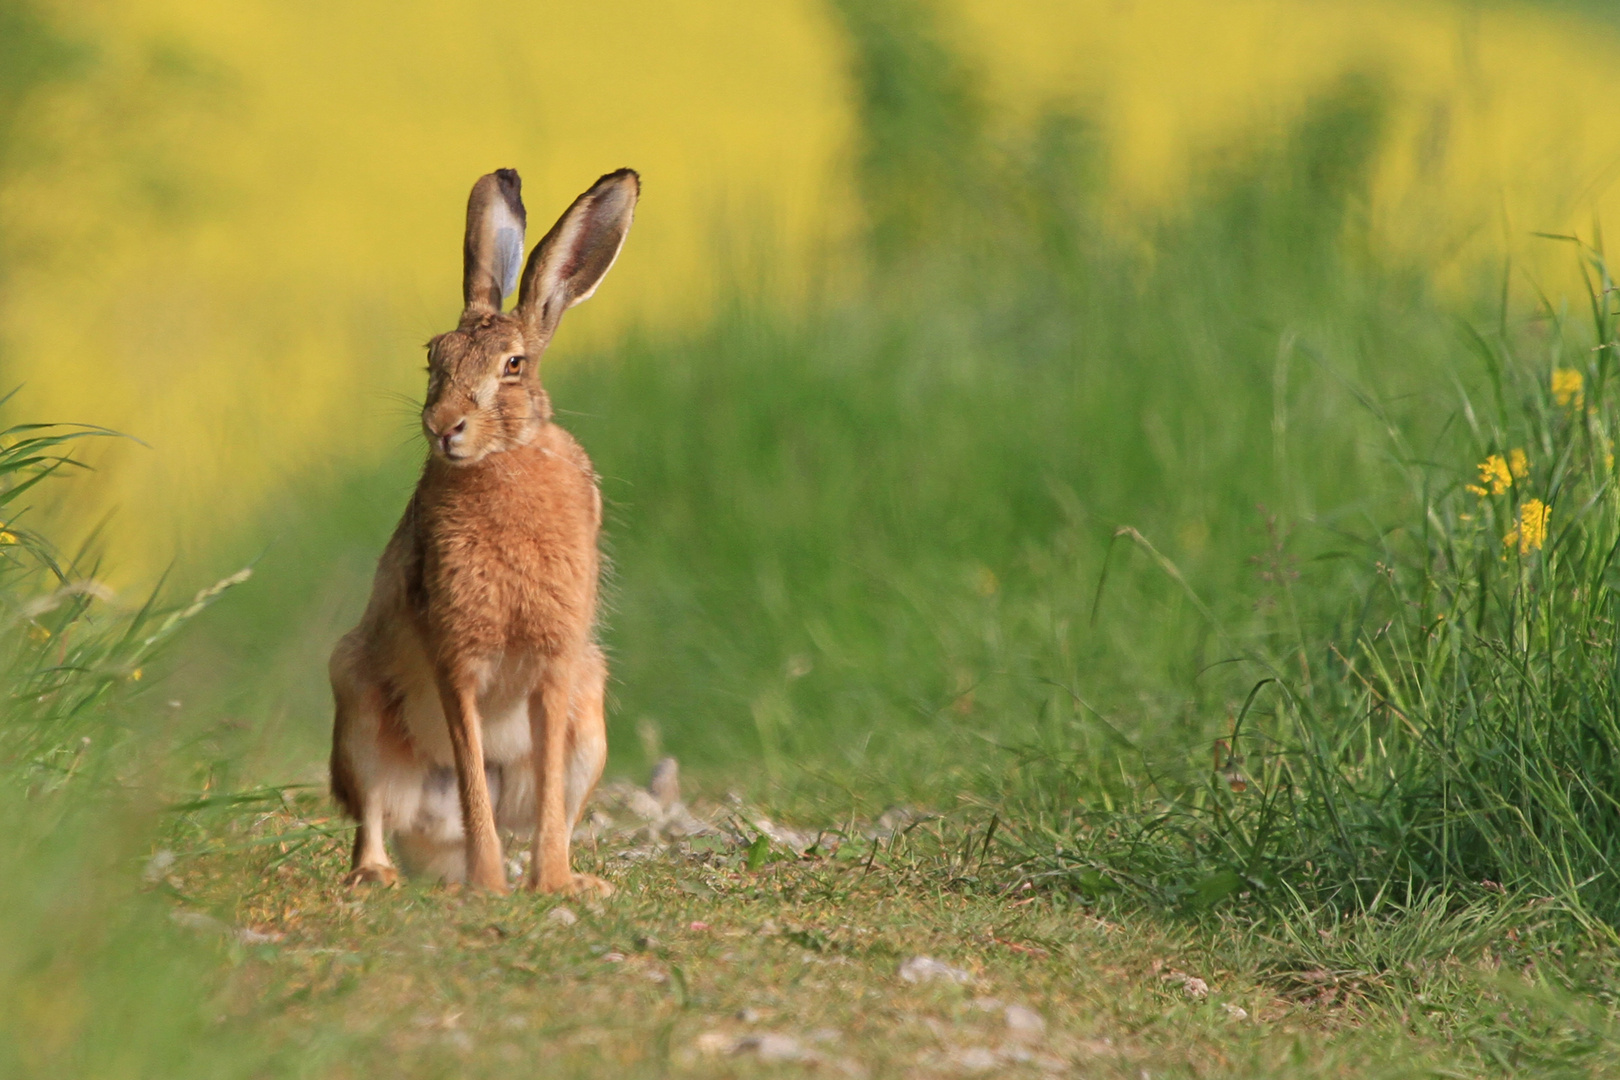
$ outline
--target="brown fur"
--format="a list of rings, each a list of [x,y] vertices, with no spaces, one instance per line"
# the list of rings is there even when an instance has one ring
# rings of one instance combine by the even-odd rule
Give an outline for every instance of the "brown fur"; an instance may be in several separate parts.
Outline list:
[[[382,839],[397,834],[402,851],[441,876],[499,892],[507,887],[497,827],[537,826],[529,886],[549,891],[607,886],[569,869],[568,838],[606,759],[602,702],[606,665],[593,637],[598,587],[601,502],[592,465],[577,441],[554,424],[538,363],[565,309],[589,296],[613,262],[630,224],[640,182],[628,169],[604,177],[575,202],[530,255],[516,309],[500,312],[501,295],[515,276],[523,215],[516,172],[503,170],[480,179],[469,200],[463,289],[466,308],[458,327],[429,344],[430,378],[422,425],[432,449],[415,493],[379,563],[370,603],[360,625],[337,645],[330,666],[336,707],[331,771],[334,799],[359,822],[350,881],[392,881],[398,878]],[[446,809],[443,776],[454,765],[456,806]]]

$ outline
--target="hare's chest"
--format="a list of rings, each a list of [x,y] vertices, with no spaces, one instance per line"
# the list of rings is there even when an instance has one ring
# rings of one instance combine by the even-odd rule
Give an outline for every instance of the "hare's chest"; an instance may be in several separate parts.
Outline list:
[[[573,534],[552,508],[515,499],[497,512],[481,517],[464,528],[440,530],[424,551],[423,590],[428,624],[457,643],[457,647],[486,656],[537,652],[555,654],[590,625],[595,593],[596,558],[594,538]]]

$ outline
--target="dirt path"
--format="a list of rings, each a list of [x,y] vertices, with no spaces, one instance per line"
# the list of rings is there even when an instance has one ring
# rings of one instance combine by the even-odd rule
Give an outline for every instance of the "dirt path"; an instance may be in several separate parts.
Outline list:
[[[1250,975],[1223,969],[1195,939],[1162,926],[1124,926],[1033,891],[985,892],[896,837],[901,815],[841,837],[784,829],[755,809],[721,803],[691,810],[628,784],[607,788],[579,852],[580,865],[617,883],[617,895],[596,904],[566,903],[520,894],[501,899],[424,886],[351,891],[340,887],[345,847],[317,832],[337,825],[318,798],[228,822],[216,840],[236,851],[157,859],[149,876],[181,897],[175,917],[222,940],[221,1022],[298,1060],[302,1076],[401,1076],[510,1077],[516,1065],[549,1077],[824,1075],[853,1077],[995,1075],[1160,1076],[1369,1075],[1369,1061],[1398,1065],[1388,1033],[1347,1027],[1320,1011],[1284,1002]],[[318,839],[301,847],[272,838],[310,834]]]

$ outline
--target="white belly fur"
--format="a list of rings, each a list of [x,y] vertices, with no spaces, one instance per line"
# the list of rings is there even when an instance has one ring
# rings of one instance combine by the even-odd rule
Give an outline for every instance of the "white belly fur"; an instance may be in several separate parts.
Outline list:
[[[401,718],[417,754],[413,766],[391,766],[378,771],[374,793],[382,797],[386,832],[411,834],[431,844],[459,843],[464,837],[449,734],[437,688],[425,660],[399,681],[403,696]],[[504,658],[489,662],[478,698],[485,765],[498,827],[515,832],[532,832],[534,825],[534,780],[530,759],[529,693],[538,681],[538,666],[527,658],[515,663]]]

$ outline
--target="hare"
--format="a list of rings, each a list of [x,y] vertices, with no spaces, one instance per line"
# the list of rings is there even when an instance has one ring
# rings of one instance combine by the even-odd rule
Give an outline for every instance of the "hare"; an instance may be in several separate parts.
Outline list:
[[[592,463],[577,442],[554,422],[538,364],[566,309],[590,297],[619,254],[639,195],[639,175],[628,168],[604,176],[574,202],[529,255],[514,310],[501,311],[518,278],[526,222],[517,171],[503,169],[479,178],[468,201],[463,278],[464,309],[458,327],[431,340],[423,429],[431,448],[418,485],[379,563],[361,624],[339,641],[329,662],[335,709],[330,781],[335,799],[358,824],[348,882],[394,884],[399,878],[384,841],[391,835],[406,870],[503,894],[508,889],[499,830],[536,831],[527,887],[549,892],[612,891],[605,881],[571,871],[569,837],[605,764],[604,656],[593,638],[598,588],[601,499]]]

